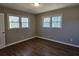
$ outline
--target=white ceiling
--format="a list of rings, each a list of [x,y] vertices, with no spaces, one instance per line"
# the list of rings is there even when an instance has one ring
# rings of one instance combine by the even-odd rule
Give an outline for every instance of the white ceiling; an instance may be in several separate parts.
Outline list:
[[[40,6],[36,7],[32,4],[34,3],[0,3],[0,5],[1,5],[11,8],[22,11],[31,13],[35,14],[42,13],[48,11],[54,10],[57,9],[71,6],[78,5],[77,3],[40,3]]]

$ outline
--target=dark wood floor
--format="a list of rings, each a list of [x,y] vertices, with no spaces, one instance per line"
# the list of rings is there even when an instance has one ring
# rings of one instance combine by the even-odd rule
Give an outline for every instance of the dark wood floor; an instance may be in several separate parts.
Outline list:
[[[0,50],[0,56],[78,56],[79,54],[79,48],[69,47],[71,46],[64,45],[57,43],[45,40],[37,38],[35,38],[30,40],[14,45],[10,46]]]

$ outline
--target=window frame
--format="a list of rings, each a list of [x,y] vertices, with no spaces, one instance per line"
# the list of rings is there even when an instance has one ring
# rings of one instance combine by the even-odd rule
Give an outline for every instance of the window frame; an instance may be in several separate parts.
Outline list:
[[[22,29],[26,29],[30,27],[30,21],[28,16],[21,16],[20,19],[20,26]],[[28,27],[22,27],[22,21],[21,23],[22,18],[28,18]]]
[[[7,29],[10,30],[15,30],[22,29],[26,29],[30,28],[30,17],[27,15],[22,15],[24,16],[14,14],[8,13],[7,15],[6,13],[7,23]],[[9,21],[9,16],[15,16],[19,17],[19,28],[10,28]],[[28,28],[22,28],[21,25],[21,17],[28,17]]]
[[[51,16],[51,27],[54,28],[62,28],[62,15],[55,15]],[[61,16],[61,24],[60,22],[61,26],[59,27],[53,27],[52,24],[52,17],[55,16]]]
[[[50,16],[45,16],[47,17],[42,17],[42,27],[45,28],[50,28],[51,26],[50,22],[51,24],[51,20]],[[43,26],[44,22],[44,18],[48,18],[49,17],[50,18],[49,27],[45,27]]]
[[[19,29],[20,27],[20,17],[16,15],[9,15],[7,16],[8,18],[8,29]],[[19,27],[15,28],[10,28],[9,16],[19,17]]]
[[[59,28],[59,29],[63,27],[62,22],[63,24],[63,14],[56,14],[58,15],[54,15],[46,16],[42,17],[42,27],[45,28]],[[52,27],[52,17],[55,16],[61,16],[61,27]],[[43,27],[43,22],[45,17],[50,17],[50,27]]]

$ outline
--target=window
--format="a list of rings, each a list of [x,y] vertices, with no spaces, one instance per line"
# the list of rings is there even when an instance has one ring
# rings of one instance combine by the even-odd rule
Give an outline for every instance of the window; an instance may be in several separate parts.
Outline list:
[[[46,28],[50,27],[50,17],[45,17],[43,20],[43,27],[48,27]]]
[[[28,24],[29,20],[28,22],[28,17],[22,17],[21,20],[21,27],[24,28],[28,28]]]
[[[51,16],[47,17],[44,17],[43,20],[43,25],[41,25],[45,28],[50,28],[48,27],[57,28],[61,28],[62,26],[62,16]]]
[[[52,16],[52,27],[55,28],[61,28],[61,16]]]
[[[19,28],[19,17],[15,16],[9,16],[9,28]]]

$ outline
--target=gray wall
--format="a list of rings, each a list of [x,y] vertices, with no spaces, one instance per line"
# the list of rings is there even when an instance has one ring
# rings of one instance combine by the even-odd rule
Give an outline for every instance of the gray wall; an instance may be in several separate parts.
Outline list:
[[[8,21],[7,23],[8,19],[7,18],[6,25],[6,44],[12,43],[18,41],[29,38],[35,36],[35,16],[33,15],[27,15],[25,16],[29,16],[29,20],[30,20],[29,24],[30,22],[29,26],[30,24],[29,28],[23,29],[22,28],[18,29],[8,29]],[[23,16],[23,15],[22,14],[22,16]]]
[[[13,9],[8,8],[1,6],[0,9],[0,13],[4,13],[5,15],[5,30],[6,38],[5,36],[6,40],[6,44],[8,44],[19,41],[25,39],[35,36],[35,15],[28,13],[20,11]],[[8,16],[7,18],[8,14],[22,17],[23,16],[28,16],[30,21],[30,27],[26,29],[21,29],[23,28],[17,29],[8,29]]]
[[[79,6],[74,6],[72,7],[64,8],[52,11],[43,13],[42,14],[38,14],[37,17],[37,21],[36,19],[37,23],[36,22],[37,25],[37,35],[43,37],[48,38],[59,41],[73,44],[78,45],[79,45]],[[62,22],[62,28],[43,28],[42,25],[42,17],[54,15],[58,15],[61,14],[63,15]],[[71,40],[72,38],[72,42]]]
[[[71,43],[72,44],[79,45],[79,6],[70,7],[56,10],[40,14],[36,15],[35,15],[28,13],[27,13],[13,9],[8,8],[4,7],[1,7],[0,5],[0,12],[5,14],[5,28],[6,40],[6,44],[8,44],[22,40],[27,38],[35,36],[35,35],[43,37],[52,39],[63,42]],[[8,29],[8,20],[7,15],[9,14],[16,15],[17,16],[21,16],[19,17],[24,16],[29,16],[30,24],[30,28],[28,29],[20,29],[22,28],[18,29]],[[41,18],[45,16],[55,15],[59,15],[57,14],[62,14],[63,15],[62,22],[62,28],[57,29],[59,28],[42,28],[42,25],[41,21],[42,19]],[[72,38],[72,42],[71,40]]]

